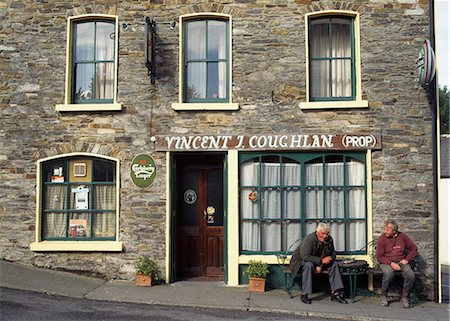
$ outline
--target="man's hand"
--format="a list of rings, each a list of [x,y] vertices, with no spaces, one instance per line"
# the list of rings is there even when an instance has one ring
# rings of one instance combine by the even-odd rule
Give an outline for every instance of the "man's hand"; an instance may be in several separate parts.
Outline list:
[[[323,257],[322,260],[322,264],[325,265],[330,264],[332,260],[332,257],[330,256],[325,256],[327,257]]]
[[[406,259],[403,259],[399,262],[403,265],[405,265],[409,263]]]
[[[390,265],[392,269],[396,271],[400,271],[401,269],[400,265],[394,262],[390,262],[392,263]]]
[[[317,274],[321,273],[322,267],[323,266],[315,266],[315,273]]]

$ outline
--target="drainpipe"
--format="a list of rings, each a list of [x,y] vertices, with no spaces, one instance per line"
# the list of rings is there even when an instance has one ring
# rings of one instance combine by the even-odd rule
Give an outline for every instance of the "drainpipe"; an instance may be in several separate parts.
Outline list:
[[[440,293],[439,289],[440,285],[440,273],[439,244],[439,210],[438,185],[439,181],[438,160],[438,146],[439,142],[437,130],[439,128],[437,123],[438,117],[438,110],[436,97],[437,93],[436,75],[428,86],[428,95],[431,103],[432,119],[432,161],[433,183],[433,203],[434,249],[434,302],[440,302]],[[429,3],[430,31],[430,42],[434,51],[435,48],[435,17],[434,13],[435,11],[434,0],[430,0]]]

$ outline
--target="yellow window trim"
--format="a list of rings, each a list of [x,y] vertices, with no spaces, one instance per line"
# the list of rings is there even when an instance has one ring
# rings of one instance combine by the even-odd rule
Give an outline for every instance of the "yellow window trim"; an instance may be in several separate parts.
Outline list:
[[[52,156],[37,160],[36,165],[36,213],[35,236],[35,242],[30,244],[30,250],[33,251],[122,251],[122,242],[118,241],[119,236],[120,190],[120,160],[116,158],[97,154],[82,152],[73,152],[75,153],[70,153]],[[97,158],[110,160],[115,162],[116,166],[116,205],[116,232],[115,230],[116,240],[112,241],[52,241],[42,240],[41,236],[42,224],[42,201],[41,203],[43,189],[41,168],[43,163],[56,159],[73,158],[77,157],[97,157]]]
[[[338,101],[316,102],[300,102],[298,106],[302,109],[322,109],[343,108],[367,108],[368,106],[368,101],[366,100],[362,100],[358,101]]]
[[[359,13],[354,11],[336,10],[324,10],[322,11],[313,12],[305,14],[305,29],[306,67],[306,102],[300,103],[300,108],[307,109],[342,108],[366,108],[366,101],[362,100],[361,83],[360,36],[360,24]],[[309,73],[309,49],[308,45],[309,41],[309,34],[308,23],[310,19],[322,16],[329,16],[332,15],[336,15],[354,17],[354,33],[355,55],[355,87],[356,85],[355,101],[342,101],[341,105],[341,101],[325,102],[310,102],[309,93],[310,80]],[[344,107],[343,104],[348,105]],[[350,104],[352,102],[355,104]]]
[[[35,242],[30,244],[30,250],[35,252],[54,251],[95,251],[114,252],[118,252],[122,251],[122,242],[112,241],[48,241],[43,241],[41,242]]]
[[[236,103],[232,103],[232,60],[233,62],[232,53],[232,15],[212,12],[203,12],[201,13],[187,14],[179,16],[179,90],[178,103],[172,103],[172,108],[179,111],[186,110],[235,110],[239,109],[239,105]],[[220,18],[228,20],[228,25],[229,41],[228,45],[229,67],[228,73],[229,75],[229,83],[228,96],[230,101],[227,103],[183,103],[183,89],[184,69],[182,68],[183,64],[184,51],[183,42],[184,27],[183,22],[188,20],[197,19],[199,18]]]
[[[186,110],[238,110],[240,106],[236,103],[172,103],[172,108],[179,111]]]
[[[110,104],[57,104],[55,108],[57,112],[58,111],[120,111],[122,108],[122,104],[118,103],[112,103]]]
[[[118,16],[102,14],[87,14],[77,16],[69,17],[67,21],[66,40],[67,38],[66,51],[66,63],[65,86],[65,96],[63,104],[57,104],[55,107],[56,111],[101,111],[122,110],[122,105],[117,103],[117,85],[118,57],[119,45],[118,41],[119,29]],[[115,54],[114,61],[115,59],[114,68],[115,72],[114,76],[113,103],[109,104],[71,104],[71,82],[72,76],[71,72],[72,50],[73,39],[72,38],[72,31],[73,23],[85,20],[91,20],[100,19],[105,19],[114,21],[115,25]]]

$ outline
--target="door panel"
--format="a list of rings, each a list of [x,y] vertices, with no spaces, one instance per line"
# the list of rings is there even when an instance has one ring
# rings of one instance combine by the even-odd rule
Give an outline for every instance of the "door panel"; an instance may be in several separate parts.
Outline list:
[[[202,157],[198,158],[191,156],[186,159],[182,158],[178,160],[177,165],[179,169],[177,176],[178,198],[176,215],[177,219],[177,267],[180,278],[187,277],[223,277],[224,254],[223,219],[223,157]]]

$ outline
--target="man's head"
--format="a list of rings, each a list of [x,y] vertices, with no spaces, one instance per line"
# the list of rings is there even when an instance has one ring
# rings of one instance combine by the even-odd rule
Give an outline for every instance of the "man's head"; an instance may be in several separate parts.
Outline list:
[[[384,223],[384,234],[388,237],[392,237],[397,233],[398,229],[398,225],[396,221],[392,219],[386,219]]]
[[[328,237],[330,231],[330,227],[328,224],[324,223],[320,222],[322,223],[319,223],[316,229],[316,236],[320,243],[324,243],[325,241]]]

